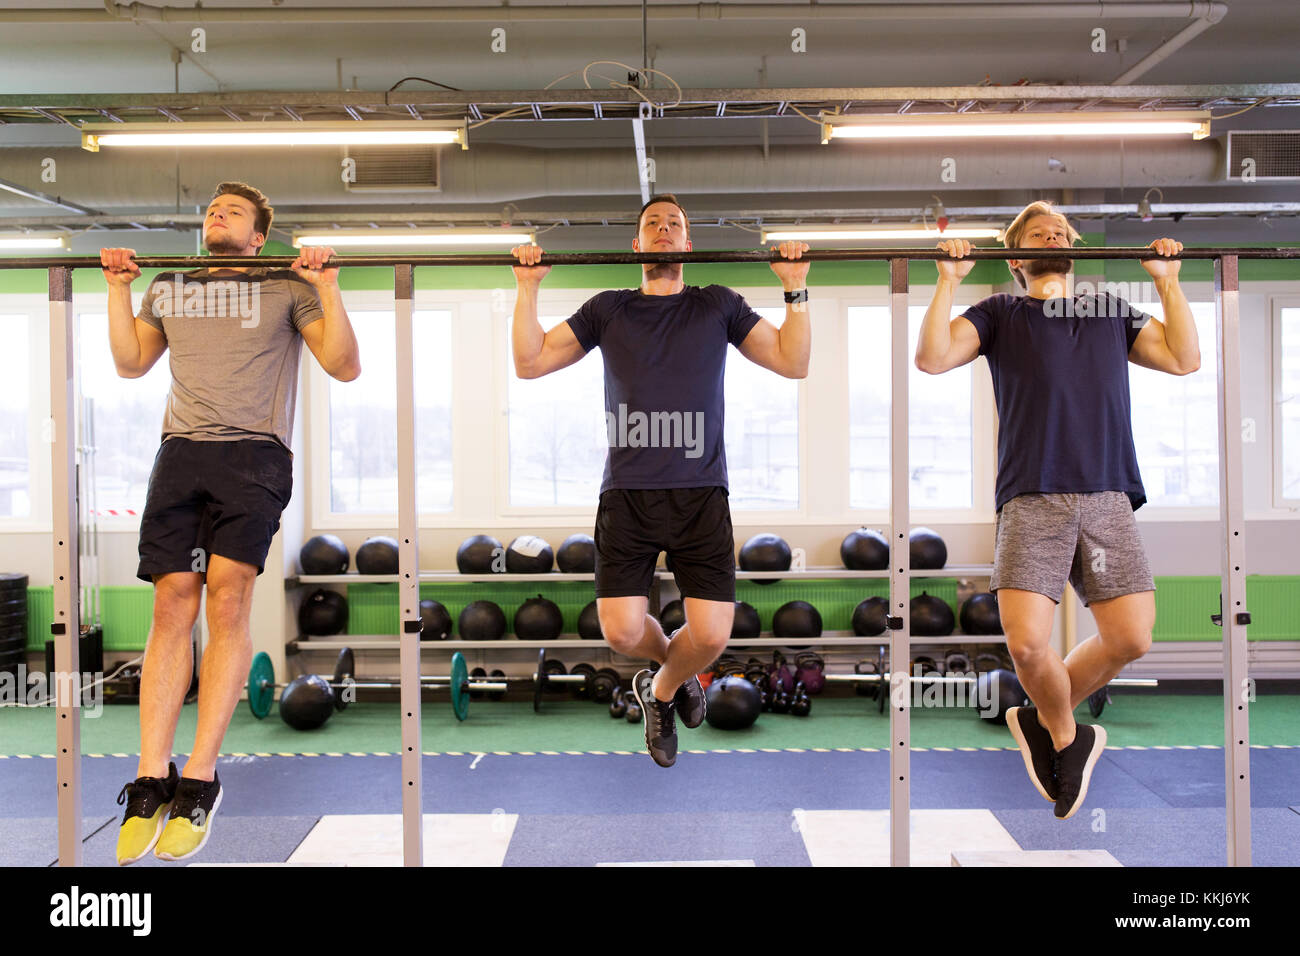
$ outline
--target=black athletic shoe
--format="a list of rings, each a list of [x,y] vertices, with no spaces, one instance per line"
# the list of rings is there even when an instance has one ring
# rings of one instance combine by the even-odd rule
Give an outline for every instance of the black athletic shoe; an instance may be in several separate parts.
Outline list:
[[[1058,788],[1055,816],[1063,820],[1068,819],[1083,805],[1094,766],[1104,750],[1107,737],[1104,728],[1099,725],[1088,725],[1078,724],[1075,739],[1064,751],[1054,751],[1053,759]]]
[[[1054,750],[1050,733],[1039,724],[1036,706],[1011,707],[1006,714],[1007,725],[1021,752],[1029,776],[1039,793],[1050,802],[1058,799],[1057,784],[1054,774],[1053,759]]]
[[[679,687],[674,696],[673,703],[676,710],[681,716],[684,726],[691,730],[697,728],[704,722],[707,709],[705,692],[697,676],[692,675]]]
[[[633,679],[633,690],[642,708],[645,737],[648,751],[657,764],[663,767],[671,767],[675,762],[677,747],[677,738],[675,726],[675,708],[673,702],[660,702],[652,692],[653,674],[648,668],[637,673]]]
[[[119,833],[116,855],[118,864],[124,866],[137,861],[153,850],[165,825],[180,778],[174,763],[171,763],[167,778],[140,777],[124,786],[117,799],[118,804],[126,807]]]

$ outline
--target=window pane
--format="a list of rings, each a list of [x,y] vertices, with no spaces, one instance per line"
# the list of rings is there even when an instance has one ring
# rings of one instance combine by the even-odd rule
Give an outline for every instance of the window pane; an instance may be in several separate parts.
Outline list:
[[[1186,376],[1173,376],[1129,363],[1133,432],[1139,467],[1150,506],[1218,506],[1218,443],[1216,347],[1215,309],[1213,303],[1190,303],[1197,329],[1203,361],[1198,371]],[[1163,312],[1159,302],[1136,302],[1131,304],[1163,321]]]
[[[969,364],[935,377],[924,373],[909,361],[909,454],[911,507],[916,508],[968,508],[972,506],[972,399],[971,368]],[[850,508],[883,509],[889,507],[890,321],[889,310],[886,306],[852,307],[848,311],[848,357],[850,373]],[[909,306],[909,356],[913,354],[927,306]],[[961,314],[961,307],[954,307],[953,316]]]
[[[93,400],[93,414],[95,457],[95,507],[99,512],[140,515],[144,507],[149,477],[161,440],[162,425],[171,381],[169,355],[166,351],[145,376],[133,379],[122,378],[116,372],[109,344],[107,315],[103,313],[79,315],[78,371],[82,396]]]
[[[735,349],[728,347],[724,389],[725,401],[725,436],[729,486],[729,501],[733,510],[793,510],[799,507],[798,381],[782,377],[748,360]],[[785,320],[785,307],[754,309],[779,328]]]
[[[28,370],[30,357],[28,351],[28,319],[26,315],[0,315],[0,334],[6,346],[0,350],[0,380],[4,383],[0,393],[0,517],[27,517],[31,513],[28,431],[28,411],[31,383]]]
[[[599,355],[588,356],[569,367],[537,379],[524,380],[515,375],[512,355],[506,354],[509,439],[509,501],[512,506],[557,506],[596,507],[608,446],[604,414],[603,364]],[[551,315],[538,317],[546,332],[570,316]]]
[[[332,513],[392,513],[397,511],[397,473],[395,369],[395,314],[387,311],[362,312],[349,312],[358,341],[364,376],[348,384],[329,378],[330,496]],[[415,311],[414,316],[416,464],[417,472],[417,508],[420,513],[447,512],[453,507],[451,427],[452,370],[449,311]],[[306,362],[315,359],[304,350]]]
[[[1282,473],[1281,497],[1292,499],[1300,498],[1300,308],[1281,309],[1281,338],[1280,413],[1279,420]]]

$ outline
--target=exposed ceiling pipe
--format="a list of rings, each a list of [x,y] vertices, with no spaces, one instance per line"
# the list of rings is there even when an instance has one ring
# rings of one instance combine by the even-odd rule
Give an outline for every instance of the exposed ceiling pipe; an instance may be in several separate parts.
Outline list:
[[[1162,44],[1140,61],[1113,81],[1114,85],[1127,85],[1162,62],[1197,36],[1219,21],[1226,9],[1215,18],[1207,16],[1194,21],[1174,36]],[[1215,4],[1221,8],[1224,4]]]
[[[597,5],[350,7],[251,7],[157,6],[138,2],[123,4],[107,0],[102,7],[66,9],[37,8],[0,11],[0,23],[129,23],[141,21],[187,23],[307,23],[500,22],[640,20],[644,14],[640,4]],[[1193,19],[1216,23],[1228,12],[1225,2],[1187,2],[909,3],[679,3],[648,6],[644,15],[650,20],[871,20],[1108,19]]]

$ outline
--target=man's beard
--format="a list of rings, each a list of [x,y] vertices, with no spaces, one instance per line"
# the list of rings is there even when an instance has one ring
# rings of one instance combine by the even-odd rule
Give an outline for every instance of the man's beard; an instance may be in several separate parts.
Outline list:
[[[1073,260],[1063,257],[1022,260],[1021,270],[1027,279],[1049,274],[1070,274]]]
[[[243,251],[244,247],[230,238],[214,238],[209,239],[205,238],[204,245],[208,252],[213,255],[240,255]]]

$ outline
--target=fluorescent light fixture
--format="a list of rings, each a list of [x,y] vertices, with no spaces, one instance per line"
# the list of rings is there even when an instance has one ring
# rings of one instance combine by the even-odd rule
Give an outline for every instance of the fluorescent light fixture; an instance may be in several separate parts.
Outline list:
[[[1208,111],[1131,111],[1127,112],[911,114],[839,116],[821,113],[823,145],[833,139],[858,139],[877,140],[1006,137],[1042,138],[1055,136],[1074,137],[1113,137],[1191,135],[1193,139],[1202,139],[1210,135],[1210,115]]]
[[[14,234],[0,234],[0,251],[41,250],[64,250],[68,248],[66,237],[61,235],[35,234],[30,235]]]
[[[778,227],[762,230],[762,242],[805,241],[854,242],[886,240],[920,241],[938,241],[944,239],[995,239],[1001,236],[1002,229],[994,224],[976,223],[966,223],[950,226],[941,232],[936,226],[878,225],[853,226],[821,225]]]
[[[101,147],[210,147],[381,145],[429,145],[458,143],[468,149],[465,121],[401,121],[305,122],[137,123],[86,124],[81,127],[83,148],[96,153]]]
[[[326,246],[338,249],[359,247],[372,248],[485,245],[491,245],[508,247],[533,243],[535,231],[518,229],[495,231],[487,230],[473,231],[466,229],[372,229],[368,230],[336,230],[293,234],[293,247],[312,246]]]

